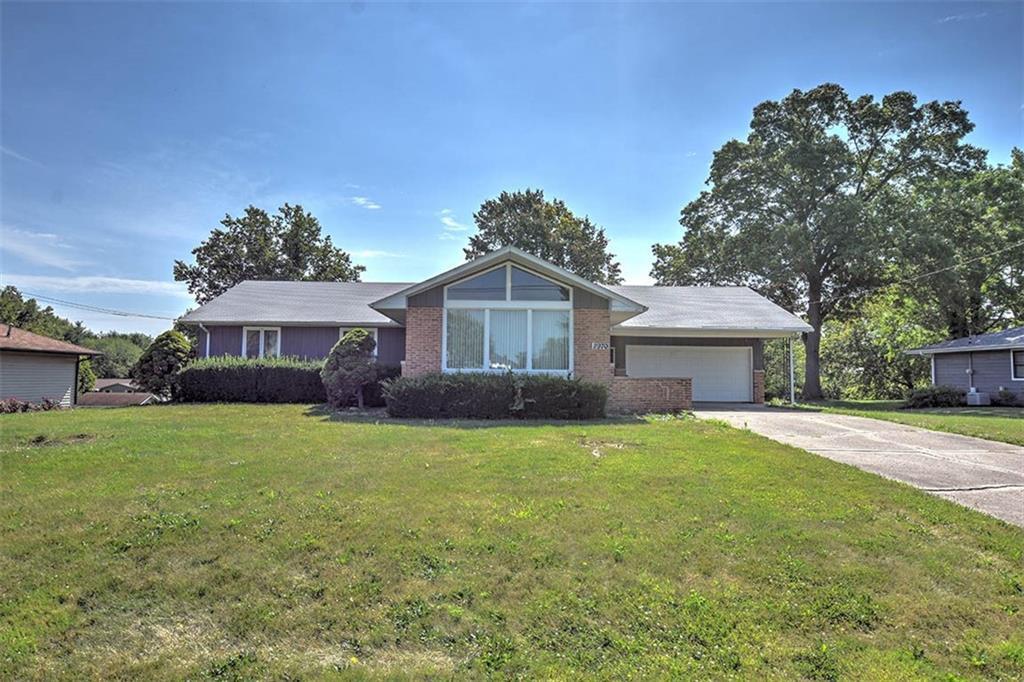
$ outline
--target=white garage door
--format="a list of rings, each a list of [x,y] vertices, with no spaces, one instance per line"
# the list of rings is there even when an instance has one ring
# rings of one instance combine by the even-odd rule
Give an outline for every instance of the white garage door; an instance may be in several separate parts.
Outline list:
[[[626,345],[626,375],[632,377],[691,377],[693,381],[693,400],[716,402],[748,402],[752,400],[752,350],[748,347],[683,347]]]

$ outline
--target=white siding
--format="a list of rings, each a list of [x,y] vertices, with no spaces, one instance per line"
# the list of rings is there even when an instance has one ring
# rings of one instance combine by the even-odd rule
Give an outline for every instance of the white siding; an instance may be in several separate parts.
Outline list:
[[[77,357],[70,355],[58,355],[39,353],[22,353],[5,351],[0,353],[0,399],[15,398],[25,401],[37,403],[46,398],[70,407],[73,401]]]

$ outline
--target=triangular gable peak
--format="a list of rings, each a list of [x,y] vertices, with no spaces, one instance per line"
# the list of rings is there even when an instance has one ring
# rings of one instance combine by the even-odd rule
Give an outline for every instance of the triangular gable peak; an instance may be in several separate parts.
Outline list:
[[[573,307],[608,307],[613,325],[646,311],[646,307],[633,300],[510,245],[491,252],[370,304],[372,308],[403,324],[408,306],[429,307],[460,306],[462,301],[491,301],[511,306],[527,304],[535,308],[548,304],[571,302]]]

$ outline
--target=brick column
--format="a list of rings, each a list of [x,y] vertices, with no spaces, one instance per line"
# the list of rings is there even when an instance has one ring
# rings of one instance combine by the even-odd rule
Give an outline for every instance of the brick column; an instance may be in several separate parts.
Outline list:
[[[441,371],[443,309],[439,307],[408,307],[406,315],[406,357],[402,370],[403,376],[415,376]]]
[[[604,383],[610,383],[613,371],[610,361],[610,352],[609,348],[597,349],[592,348],[592,343],[610,344],[610,318],[608,309],[574,309],[573,314],[573,324],[574,328],[573,347],[574,361],[573,376],[580,379]]]
[[[757,404],[763,404],[765,401],[765,383],[764,370],[753,370],[753,402]]]

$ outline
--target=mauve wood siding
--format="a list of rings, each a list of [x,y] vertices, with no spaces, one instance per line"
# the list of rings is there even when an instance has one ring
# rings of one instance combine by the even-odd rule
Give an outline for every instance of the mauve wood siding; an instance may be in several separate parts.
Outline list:
[[[573,305],[574,309],[609,309],[609,300],[606,298],[577,287],[573,287]]]
[[[398,365],[405,359],[405,350],[406,332],[405,328],[378,328],[378,345],[377,350],[379,364]]]
[[[241,354],[242,334],[242,328],[239,326],[206,326],[210,333],[210,342],[209,346],[210,356],[214,357],[222,355],[238,356]],[[203,348],[200,352],[205,351],[205,343]]]
[[[281,355],[312,359],[321,359],[327,356],[339,339],[339,326],[331,326],[327,327],[281,327]]]
[[[439,285],[409,297],[408,296],[407,307],[442,307],[444,298],[443,293],[443,285]]]
[[[719,338],[701,337],[679,338],[658,337],[612,336],[611,340],[615,351],[615,369],[625,371],[626,351],[626,345],[675,346],[708,346],[749,347],[753,348],[753,370],[763,370],[764,366],[763,351],[763,340],[748,338]]]
[[[1024,391],[1024,382],[1011,380],[1010,350],[1000,351],[976,351],[969,353],[943,353],[934,355],[935,367],[935,384],[953,386],[968,392],[971,384],[970,378],[966,371],[970,365],[969,356],[973,356],[974,379],[973,383],[978,392],[995,394],[1002,386],[1018,394]]]

